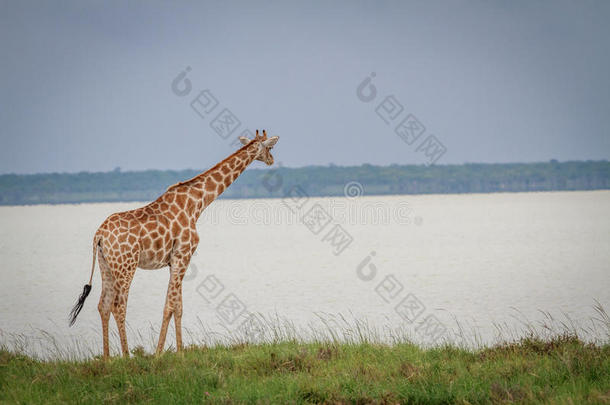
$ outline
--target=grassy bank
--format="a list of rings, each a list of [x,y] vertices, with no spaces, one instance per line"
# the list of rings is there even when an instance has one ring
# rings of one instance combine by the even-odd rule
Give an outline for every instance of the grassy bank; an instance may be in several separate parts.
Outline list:
[[[324,343],[308,344],[289,342],[272,344],[206,348],[194,346],[179,354],[169,352],[157,357],[136,349],[130,359],[114,358],[107,362],[97,358],[79,362],[57,361],[43,362],[4,350],[0,351],[0,403],[103,403],[147,402],[162,403],[190,402],[231,403],[472,403],[610,403],[610,345],[597,346],[584,343],[574,337],[561,337],[548,341],[533,339],[473,351],[447,347],[424,349],[412,344],[385,345]]]

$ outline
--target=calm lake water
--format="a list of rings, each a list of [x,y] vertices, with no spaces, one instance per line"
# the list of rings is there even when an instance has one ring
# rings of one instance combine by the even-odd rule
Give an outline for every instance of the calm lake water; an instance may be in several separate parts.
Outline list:
[[[184,306],[183,325],[189,331],[187,340],[211,342],[238,335],[256,340],[265,336],[261,316],[272,324],[288,326],[301,335],[322,331],[345,338],[360,320],[371,334],[376,330],[382,340],[399,333],[428,344],[449,337],[471,344],[493,342],[501,328],[503,336],[522,333],[524,323],[566,322],[602,335],[593,321],[595,300],[610,309],[610,191],[527,193],[336,198],[231,200],[217,200],[202,216],[198,224],[201,241],[183,285]],[[98,266],[94,275],[93,290],[74,328],[67,328],[67,314],[90,275],[92,235],[110,213],[138,207],[143,203],[96,204],[13,207],[0,207],[0,295],[0,326],[3,342],[26,340],[30,351],[46,354],[56,349],[42,331],[50,332],[60,347],[71,346],[96,354],[101,351],[100,324],[97,308],[101,284]],[[137,270],[130,292],[127,315],[131,348],[141,343],[149,350],[157,339],[168,280],[168,270]]]

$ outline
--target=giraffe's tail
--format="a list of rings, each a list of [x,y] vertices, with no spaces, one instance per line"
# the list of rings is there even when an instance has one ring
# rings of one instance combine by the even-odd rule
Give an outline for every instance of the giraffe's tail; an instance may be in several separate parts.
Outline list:
[[[81,311],[84,305],[84,303],[90,292],[92,287],[92,279],[94,271],[97,252],[98,247],[102,237],[96,234],[94,238],[93,249],[93,259],[90,278],[89,283],[84,286],[83,291],[79,297],[75,305],[72,309],[69,315],[69,326],[72,326],[75,322],[78,315]]]

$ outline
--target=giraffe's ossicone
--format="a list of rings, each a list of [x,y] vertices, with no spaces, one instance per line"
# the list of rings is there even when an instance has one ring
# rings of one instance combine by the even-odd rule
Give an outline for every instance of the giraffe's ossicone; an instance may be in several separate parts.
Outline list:
[[[108,324],[111,313],[114,317],[118,327],[122,351],[125,356],[129,356],[125,326],[126,308],[130,284],[137,268],[154,269],[170,266],[170,277],[163,314],[157,353],[163,350],[169,321],[173,315],[176,329],[177,351],[182,349],[181,319],[182,313],[182,281],[192,256],[200,240],[196,229],[196,223],[203,210],[208,206],[256,159],[270,165],[274,164],[271,150],[279,138],[275,136],[267,138],[266,131],[260,137],[257,129],[255,139],[239,137],[243,146],[233,154],[205,172],[189,180],[170,186],[164,194],[144,207],[110,215],[97,230],[93,239],[93,261],[90,279],[70,314],[70,326],[74,323],[90,291],[97,257],[102,279],[102,289],[98,308],[102,322],[104,358],[109,357]]]

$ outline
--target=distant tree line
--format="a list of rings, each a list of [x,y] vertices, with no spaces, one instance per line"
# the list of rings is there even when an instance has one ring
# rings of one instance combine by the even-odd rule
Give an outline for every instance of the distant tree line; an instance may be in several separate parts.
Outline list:
[[[399,165],[381,166],[367,165],[345,167],[333,166],[311,166],[300,168],[248,169],[223,193],[222,198],[254,198],[283,197],[289,189],[298,186],[310,196],[343,196],[346,184],[350,182],[360,182],[364,195],[474,193],[568,190],[587,190],[610,189],[610,161],[586,161],[558,162],[553,160],[544,163],[484,164],[440,165],[427,166],[419,165]],[[111,172],[91,173],[87,172],[22,175],[0,175],[0,205],[44,204],[154,200],[171,185],[199,174],[202,170],[163,171],[153,170],[134,172],[123,172],[115,170]]]

